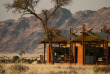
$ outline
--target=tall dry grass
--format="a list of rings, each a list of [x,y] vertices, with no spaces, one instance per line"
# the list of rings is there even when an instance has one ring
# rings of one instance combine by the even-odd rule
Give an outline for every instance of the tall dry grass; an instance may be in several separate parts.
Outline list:
[[[2,64],[2,70],[4,70],[4,74],[110,74],[110,67],[105,67],[107,68],[102,67],[92,66],[93,67],[89,66],[82,66],[68,65],[63,65],[65,64],[60,65],[62,64],[58,65],[44,64]],[[1,72],[0,74],[2,74]],[[102,70],[104,71],[101,71]]]

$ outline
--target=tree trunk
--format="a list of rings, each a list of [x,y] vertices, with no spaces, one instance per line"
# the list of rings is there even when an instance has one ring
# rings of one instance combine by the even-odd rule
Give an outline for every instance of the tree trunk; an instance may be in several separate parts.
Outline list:
[[[51,58],[50,59],[50,63],[53,64],[54,63],[53,58],[53,52],[52,41],[50,39],[49,43],[50,49],[50,54]]]
[[[53,53],[52,40],[52,33],[49,33],[49,31],[46,23],[44,27],[49,43],[50,49],[50,54],[51,58],[50,59],[50,63],[53,64],[54,63],[53,58]]]

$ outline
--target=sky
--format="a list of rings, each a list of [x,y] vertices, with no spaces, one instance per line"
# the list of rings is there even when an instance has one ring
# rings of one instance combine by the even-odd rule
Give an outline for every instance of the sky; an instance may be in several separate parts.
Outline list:
[[[66,8],[70,10],[72,14],[73,14],[78,11],[83,10],[81,11],[86,10],[91,10],[95,11],[103,7],[110,7],[110,0],[73,0],[73,2],[69,5],[63,8]],[[11,2],[14,0],[0,0],[0,21],[4,21],[10,19],[15,19],[15,20],[21,17],[20,16],[19,14],[13,14],[11,11],[7,12],[7,10],[4,6],[4,4],[9,3],[7,2]],[[40,1],[37,7],[35,8],[36,12],[36,13],[40,13],[42,9],[48,9],[53,8],[54,4],[50,1],[52,0],[40,0]],[[25,17],[29,17],[31,15],[28,15]]]

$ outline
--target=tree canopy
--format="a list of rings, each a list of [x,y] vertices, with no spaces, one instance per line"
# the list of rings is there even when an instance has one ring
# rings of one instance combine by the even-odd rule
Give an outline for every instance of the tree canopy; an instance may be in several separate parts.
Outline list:
[[[40,0],[14,0],[13,3],[8,3],[8,4],[5,4],[5,6],[8,10],[12,10],[13,11],[13,13],[22,13],[24,16],[25,14],[33,14],[33,13],[36,14],[35,9],[34,9],[38,4],[40,2]],[[67,5],[71,2],[72,0],[51,0],[54,3],[54,7],[55,7],[54,11],[52,13],[50,13],[50,15],[48,15],[48,17],[47,18],[51,17],[54,13],[59,7]],[[47,16],[47,12],[48,10],[42,10],[43,13],[44,13],[44,16]],[[40,18],[39,19],[41,20]],[[49,14],[49,13],[48,14]],[[37,16],[37,15],[36,15]],[[37,18],[38,18],[38,17]]]

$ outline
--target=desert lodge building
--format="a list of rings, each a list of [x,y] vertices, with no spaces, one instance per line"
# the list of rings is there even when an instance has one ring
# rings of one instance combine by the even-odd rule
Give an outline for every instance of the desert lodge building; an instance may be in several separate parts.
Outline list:
[[[108,28],[105,26],[101,29],[101,32],[92,32],[92,28],[91,30],[87,30],[85,27],[85,25],[83,25],[81,34],[79,35],[74,34],[76,33],[72,33],[72,29],[70,29],[70,34],[68,35],[64,35],[66,36],[54,34],[52,36],[53,51],[53,55],[54,63],[70,63],[78,65],[84,65],[88,64],[93,65],[109,65],[110,63],[110,29],[106,29]],[[38,43],[40,44],[44,44],[44,64],[45,62],[45,50],[47,50],[47,63],[50,63],[51,55],[50,55],[51,53],[49,47],[46,47],[46,44],[48,44],[48,39],[46,38],[40,42]]]

